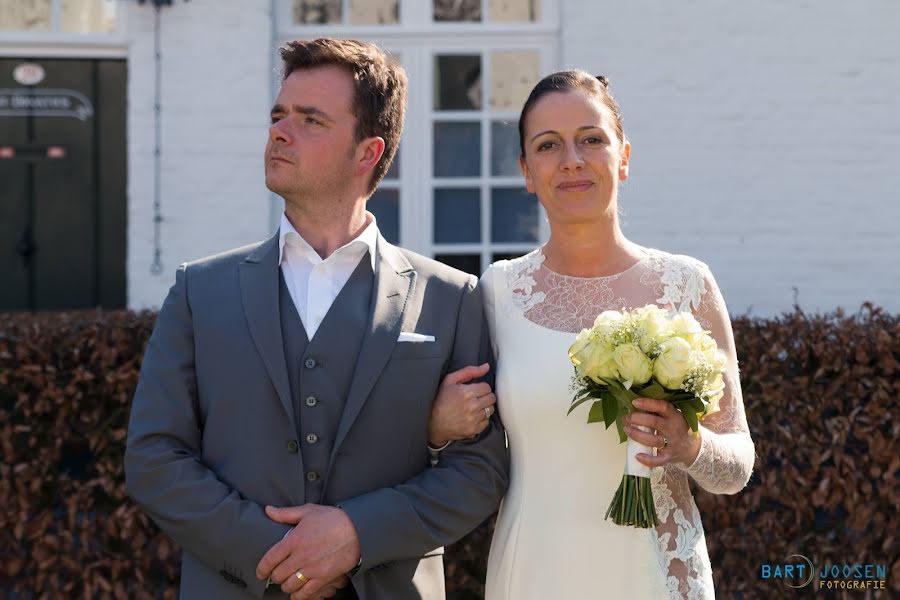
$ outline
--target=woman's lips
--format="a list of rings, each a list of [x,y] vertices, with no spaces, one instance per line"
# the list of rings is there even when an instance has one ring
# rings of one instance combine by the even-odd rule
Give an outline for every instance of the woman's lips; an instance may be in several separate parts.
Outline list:
[[[557,186],[559,190],[566,191],[583,191],[589,188],[594,185],[593,182],[586,180],[577,181],[565,182],[561,183]]]

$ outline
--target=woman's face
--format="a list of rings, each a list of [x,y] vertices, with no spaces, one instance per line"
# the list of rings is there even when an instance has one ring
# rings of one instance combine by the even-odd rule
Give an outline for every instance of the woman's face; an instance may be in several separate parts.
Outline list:
[[[618,183],[627,179],[630,146],[626,141],[623,145],[616,136],[614,118],[611,112],[599,99],[579,90],[566,92],[551,92],[539,99],[525,118],[525,156],[520,161],[528,191],[536,194],[547,212],[551,223],[585,223],[609,218],[615,214]]]

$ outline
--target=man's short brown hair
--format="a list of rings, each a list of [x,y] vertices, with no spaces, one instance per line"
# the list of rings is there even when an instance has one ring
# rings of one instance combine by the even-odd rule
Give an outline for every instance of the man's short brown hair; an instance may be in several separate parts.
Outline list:
[[[402,133],[407,95],[407,79],[405,71],[396,61],[373,44],[347,39],[321,38],[309,41],[292,41],[281,47],[279,53],[284,62],[282,78],[286,79],[293,71],[326,66],[335,66],[345,69],[352,75],[354,83],[354,96],[351,108],[357,118],[355,134],[357,141],[376,136],[384,139],[385,147],[382,157],[374,167],[368,192],[372,193],[387,171],[395,155]]]

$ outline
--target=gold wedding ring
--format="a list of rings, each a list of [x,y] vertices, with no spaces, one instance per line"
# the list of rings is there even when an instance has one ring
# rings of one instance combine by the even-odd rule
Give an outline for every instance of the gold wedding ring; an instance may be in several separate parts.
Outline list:
[[[295,574],[296,578],[302,583],[307,583],[308,579],[301,571],[297,571]]]
[[[486,418],[487,419],[489,420],[492,414],[492,410],[491,407],[487,406],[488,407],[484,407],[484,410]]]

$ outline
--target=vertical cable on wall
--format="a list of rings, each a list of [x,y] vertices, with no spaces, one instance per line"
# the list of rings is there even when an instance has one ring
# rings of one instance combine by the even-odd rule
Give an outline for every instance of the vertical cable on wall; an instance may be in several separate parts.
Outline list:
[[[154,104],[155,118],[154,176],[154,214],[153,218],[154,230],[154,255],[153,262],[150,268],[151,274],[158,275],[162,273],[163,269],[161,258],[161,225],[163,219],[161,209],[161,38],[161,13],[162,3],[157,1],[154,5],[155,14],[154,27],[155,75],[155,100]]]

